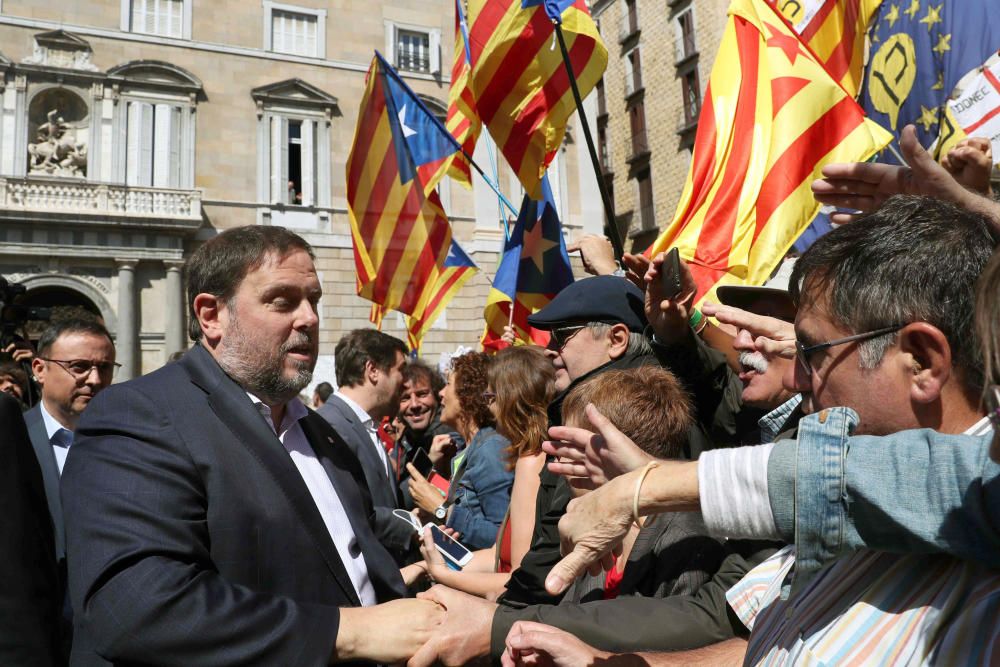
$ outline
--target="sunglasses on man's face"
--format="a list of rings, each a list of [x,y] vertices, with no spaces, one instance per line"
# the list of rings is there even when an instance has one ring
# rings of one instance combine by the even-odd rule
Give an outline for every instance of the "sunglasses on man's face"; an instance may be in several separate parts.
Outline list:
[[[572,337],[582,329],[586,328],[587,325],[572,325],[554,328],[550,330],[550,339],[548,347],[555,350],[561,350],[568,342]]]

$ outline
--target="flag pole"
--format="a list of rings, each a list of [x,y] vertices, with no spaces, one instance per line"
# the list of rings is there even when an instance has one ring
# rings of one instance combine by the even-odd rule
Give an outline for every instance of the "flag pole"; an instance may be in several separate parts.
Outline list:
[[[620,231],[614,219],[613,205],[605,182],[602,176],[602,172],[575,76],[573,71],[560,22],[553,18],[553,23],[564,63],[567,72],[592,164],[594,169],[606,216],[606,232],[614,248],[616,259],[620,260],[624,253],[624,246]]]

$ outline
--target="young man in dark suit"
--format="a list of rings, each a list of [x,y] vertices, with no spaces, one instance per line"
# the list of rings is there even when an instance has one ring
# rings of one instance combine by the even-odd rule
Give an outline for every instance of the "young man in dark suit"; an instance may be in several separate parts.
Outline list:
[[[405,660],[427,640],[444,613],[428,601],[397,600],[405,591],[396,564],[372,533],[372,504],[359,466],[337,432],[296,398],[310,380],[318,350],[320,284],[308,243],[281,227],[255,226],[227,230],[198,249],[187,262],[190,333],[197,343],[181,360],[146,376],[108,389],[94,401],[81,421],[63,478],[63,496],[75,500],[65,507],[70,588],[76,625],[73,665],[192,664],[319,665],[362,660],[389,663]],[[392,633],[372,632],[373,628],[392,628]]]
[[[407,349],[403,341],[374,329],[357,329],[346,334],[337,344],[335,354],[338,389],[317,412],[333,426],[360,463],[375,509],[374,533],[401,565],[415,544],[415,533],[410,524],[392,515],[393,510],[403,506],[396,474],[376,430],[384,417],[393,417],[398,412],[403,385],[403,369],[407,359]]]

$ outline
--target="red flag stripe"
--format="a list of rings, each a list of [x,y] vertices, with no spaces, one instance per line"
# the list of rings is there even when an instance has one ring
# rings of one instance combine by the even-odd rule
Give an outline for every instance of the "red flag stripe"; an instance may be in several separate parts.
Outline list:
[[[362,116],[358,124],[359,129],[364,132],[355,141],[355,145],[370,146],[377,131],[379,122],[385,110],[385,99],[380,86],[376,84],[368,104],[362,111]],[[356,189],[361,177],[361,173],[366,163],[366,155],[356,155],[349,166],[350,170],[347,177],[348,190],[352,191]]]
[[[725,166],[725,172],[720,180],[722,184],[716,193],[704,219],[712,224],[705,224],[700,233],[694,258],[695,262],[710,266],[727,266],[732,246],[732,241],[744,179],[750,161],[752,141],[737,140]],[[734,119],[732,137],[752,137],[756,120],[760,35],[756,27],[740,17],[734,17],[741,72],[740,90],[736,99],[737,110]]]
[[[856,103],[851,98],[845,97],[820,117],[787,148],[769,170],[762,185],[757,204],[756,228],[753,239],[755,241],[780,205],[808,178],[812,175],[814,166],[863,122],[863,116],[858,112]]]
[[[519,39],[516,48],[509,49],[498,66],[494,78],[512,75],[520,78],[541,48],[546,48],[552,32],[551,24],[541,6],[537,6],[532,14]],[[493,81],[477,98],[477,107],[483,122],[489,125],[499,111],[505,108],[503,104],[514,85],[514,80],[505,86],[501,82]]]
[[[511,166],[516,172],[520,172],[526,152],[538,127],[546,122],[549,111],[554,102],[561,99],[570,89],[569,78],[564,66],[560,66],[557,72],[553,73],[529,103],[523,108],[513,126],[504,153],[509,157],[519,155],[521,159]],[[570,60],[574,72],[581,72],[591,57],[597,44],[591,39],[577,39],[570,49]]]
[[[421,210],[420,194],[417,188],[410,186],[405,198],[386,250],[379,265],[371,299],[377,303],[384,303],[386,295],[391,284],[393,276],[404,254],[407,243],[415,222],[419,218]],[[366,247],[371,247],[370,243],[366,243]]]
[[[494,35],[498,27],[515,2],[520,6],[519,0],[490,0],[484,3],[480,11],[469,28],[469,41],[471,61],[474,65],[478,65],[482,52],[488,44],[490,37]]]
[[[827,0],[821,8],[801,33],[802,42],[808,42],[816,35],[823,24],[832,12],[836,5],[840,0]],[[850,2],[854,0],[847,0]]]
[[[715,122],[714,106],[710,86],[706,92],[706,97],[702,111],[699,117],[691,175],[691,182],[700,186],[684,212],[683,222],[673,238],[677,238],[692,221],[693,216],[704,204],[711,191],[709,185],[712,181],[711,177],[716,167],[716,154],[717,128]]]
[[[849,73],[854,54],[854,47],[855,41],[860,35],[856,27],[860,11],[859,0],[845,0],[845,7],[842,31],[842,39],[827,59],[823,64],[834,80],[839,82]]]

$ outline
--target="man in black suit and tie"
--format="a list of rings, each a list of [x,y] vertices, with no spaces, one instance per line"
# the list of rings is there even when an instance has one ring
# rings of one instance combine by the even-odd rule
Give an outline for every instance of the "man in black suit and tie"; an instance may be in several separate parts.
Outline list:
[[[296,398],[311,378],[318,351],[320,285],[308,243],[281,227],[254,226],[230,229],[202,245],[187,262],[191,336],[198,342],[182,359],[144,377],[107,389],[91,404],[80,423],[62,481],[66,526],[70,589],[76,624],[72,660],[73,665],[209,665],[238,664],[303,666],[364,660],[391,663],[407,659],[431,634],[445,614],[435,603],[398,599],[405,592],[396,564],[371,531],[372,504],[360,468],[337,433]]]
[[[407,347],[401,340],[374,329],[357,329],[343,336],[335,348],[335,361],[338,389],[317,412],[339,433],[361,465],[375,509],[375,533],[379,540],[402,565],[415,544],[415,533],[409,524],[393,516],[392,511],[403,506],[396,474],[376,431],[383,417],[394,417],[399,408],[404,381],[402,372],[407,360]]]

